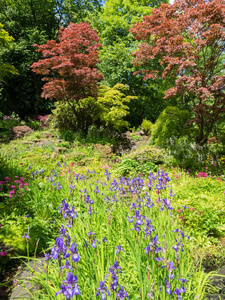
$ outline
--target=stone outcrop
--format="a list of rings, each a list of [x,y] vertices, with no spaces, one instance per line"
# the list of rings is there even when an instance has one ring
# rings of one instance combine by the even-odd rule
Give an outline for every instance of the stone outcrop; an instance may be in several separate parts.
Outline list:
[[[11,137],[14,138],[21,138],[26,135],[32,133],[33,131],[29,126],[23,125],[25,126],[16,126],[12,128],[11,133]]]

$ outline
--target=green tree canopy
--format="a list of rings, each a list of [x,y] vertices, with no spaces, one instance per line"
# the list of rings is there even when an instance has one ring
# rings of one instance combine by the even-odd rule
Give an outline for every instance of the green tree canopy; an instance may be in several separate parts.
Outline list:
[[[33,73],[30,69],[30,65],[40,57],[40,54],[36,53],[33,44],[40,44],[45,42],[49,39],[53,39],[58,31],[60,21],[56,16],[56,0],[0,0],[0,22],[5,25],[3,26],[15,40],[12,47],[0,54],[0,59],[3,63],[13,65],[18,70],[19,76],[10,76],[1,84],[0,101],[0,109],[5,113],[10,113],[14,110],[22,117],[37,114],[41,105],[45,112],[45,102],[40,98],[42,84],[41,77]]]
[[[10,36],[8,32],[3,29],[4,25],[0,23],[0,57],[6,49],[10,49],[11,47],[12,42],[14,41],[13,37]],[[3,78],[10,74],[17,74],[17,71],[15,67],[9,64],[0,62],[0,81],[3,81]]]
[[[104,6],[102,12],[99,16],[98,28],[103,48],[101,49],[99,58],[101,62],[99,65],[99,69],[104,76],[104,84],[111,87],[115,86],[118,83],[127,84],[130,88],[129,94],[139,97],[129,103],[130,113],[126,118],[132,126],[137,126],[141,124],[143,118],[149,119],[155,122],[160,112],[169,104],[162,100],[169,81],[154,82],[151,80],[144,82],[141,76],[133,76],[133,73],[139,69],[133,66],[133,58],[131,54],[138,49],[139,42],[134,40],[133,36],[129,31],[133,23],[137,22],[142,20],[143,16],[151,14],[152,8],[159,5],[162,2],[167,2],[169,1],[134,0],[107,0]],[[157,68],[160,68],[159,62],[157,66]]]

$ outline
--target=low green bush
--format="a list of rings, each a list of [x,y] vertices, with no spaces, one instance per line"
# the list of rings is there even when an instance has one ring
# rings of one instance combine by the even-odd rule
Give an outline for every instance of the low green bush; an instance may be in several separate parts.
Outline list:
[[[147,176],[151,171],[155,171],[157,169],[157,165],[162,164],[163,164],[164,160],[164,152],[162,149],[152,146],[148,146],[142,149],[139,149],[127,155],[123,158],[122,159],[116,172],[120,176],[134,176],[140,174]]]
[[[186,110],[181,110],[177,107],[174,107],[168,106],[160,115],[155,124],[151,127],[152,129],[152,139],[154,142],[156,144],[163,147],[167,146],[168,143],[171,138],[179,138],[183,136],[188,136],[192,135],[193,128],[189,125],[186,123],[190,120],[190,115],[188,111]]]
[[[145,134],[145,135],[149,135],[151,134],[151,130],[152,126],[153,125],[151,121],[144,119],[141,125],[141,127],[143,130]]]
[[[18,115],[14,112],[9,116],[3,115],[0,111],[0,128],[11,130],[14,126],[16,126],[20,125],[20,119]]]

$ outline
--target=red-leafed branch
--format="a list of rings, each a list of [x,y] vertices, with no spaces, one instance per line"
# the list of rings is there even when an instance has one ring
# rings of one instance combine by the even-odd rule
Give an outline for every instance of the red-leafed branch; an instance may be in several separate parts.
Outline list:
[[[95,96],[97,91],[97,82],[102,79],[102,76],[96,67],[98,60],[98,49],[103,46],[99,43],[100,39],[97,34],[96,30],[92,29],[88,23],[78,23],[80,24],[69,23],[68,27],[59,31],[59,42],[52,40],[43,45],[35,45],[38,49],[36,51],[42,53],[43,58],[32,64],[31,68],[33,72],[43,75],[43,79],[44,83],[42,97],[59,100],[70,99],[79,101],[81,99],[90,96]]]

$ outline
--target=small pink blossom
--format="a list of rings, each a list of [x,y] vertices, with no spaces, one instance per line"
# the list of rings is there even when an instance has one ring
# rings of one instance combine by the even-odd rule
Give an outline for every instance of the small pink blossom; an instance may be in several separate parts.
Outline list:
[[[0,254],[0,256],[7,256],[7,252],[3,251],[1,251]]]
[[[216,167],[216,163],[214,163],[214,167]]]
[[[205,167],[205,169],[208,169],[208,167]]]

